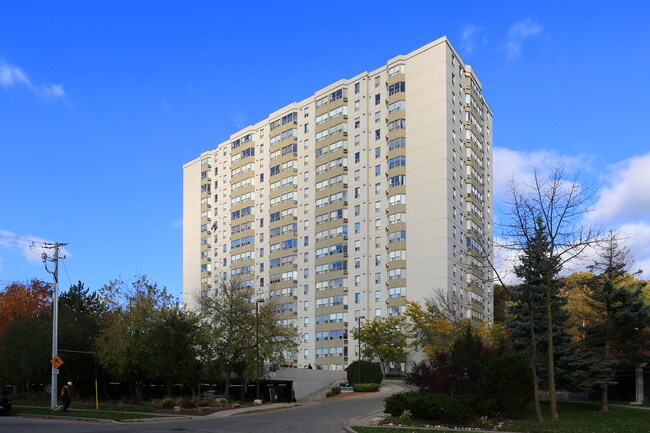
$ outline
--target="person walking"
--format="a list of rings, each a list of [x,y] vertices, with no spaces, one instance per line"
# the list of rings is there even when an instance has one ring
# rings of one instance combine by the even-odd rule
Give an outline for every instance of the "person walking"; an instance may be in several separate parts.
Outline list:
[[[71,381],[68,381],[66,385],[62,388],[61,392],[61,396],[63,403],[63,412],[67,412],[71,402],[71,397],[72,387],[73,385]]]

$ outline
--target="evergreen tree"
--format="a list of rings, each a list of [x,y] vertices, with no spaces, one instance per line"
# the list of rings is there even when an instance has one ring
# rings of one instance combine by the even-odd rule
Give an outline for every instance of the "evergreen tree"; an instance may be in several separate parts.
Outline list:
[[[522,280],[522,285],[511,287],[509,312],[512,318],[506,323],[513,346],[529,357],[534,389],[534,399],[538,421],[543,422],[537,393],[539,388],[541,372],[546,372],[550,380],[555,373],[553,365],[549,365],[555,354],[561,352],[560,348],[569,343],[565,323],[568,316],[562,308],[567,301],[560,295],[559,286],[554,278],[561,268],[559,257],[549,255],[549,240],[546,227],[541,217],[537,217],[534,234],[530,235],[519,259],[520,263],[515,268],[515,275]],[[552,345],[549,345],[549,313],[551,317]],[[553,354],[549,357],[549,347]]]
[[[616,383],[614,377],[616,370],[626,363],[631,366],[643,356],[642,351],[645,341],[645,328],[650,325],[650,307],[644,302],[643,289],[647,282],[635,279],[626,270],[630,252],[620,246],[616,236],[610,232],[591,271],[601,272],[593,276],[583,288],[583,302],[587,326],[583,331],[585,336],[577,345],[567,364],[573,371],[573,377],[580,388],[587,389],[601,389],[601,411],[608,412],[608,385]]]

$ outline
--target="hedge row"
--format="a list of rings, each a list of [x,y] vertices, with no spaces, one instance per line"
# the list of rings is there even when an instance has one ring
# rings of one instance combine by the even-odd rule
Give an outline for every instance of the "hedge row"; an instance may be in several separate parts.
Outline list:
[[[379,384],[373,383],[357,383],[359,384],[354,384],[353,388],[354,392],[373,392],[378,391],[379,387]]]
[[[404,392],[391,395],[385,399],[385,412],[395,417],[399,417],[405,410],[409,410],[415,418],[418,418],[440,422],[463,423],[474,421],[483,416],[494,417],[498,414],[497,403],[492,399],[481,399],[471,396],[451,395],[418,391],[416,392]]]
[[[347,368],[347,381],[353,385],[358,383],[362,384],[369,383],[381,384],[383,377],[381,369],[379,365],[369,361],[362,360],[352,362]]]

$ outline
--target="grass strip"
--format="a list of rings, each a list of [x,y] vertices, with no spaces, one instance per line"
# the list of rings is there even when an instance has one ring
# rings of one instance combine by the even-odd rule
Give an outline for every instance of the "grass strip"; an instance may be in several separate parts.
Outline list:
[[[576,402],[558,402],[559,421],[551,422],[547,403],[543,405],[543,410],[545,422],[541,424],[537,423],[533,408],[527,410],[523,419],[506,421],[500,430],[511,432],[546,433],[647,433],[650,429],[650,412],[647,408],[631,407],[610,407],[610,411],[606,413],[600,412],[598,403],[591,404]],[[351,426],[356,433],[401,433],[413,431],[420,433],[442,433],[462,431],[462,428],[442,430],[413,427],[408,428]],[[478,433],[490,432],[494,430],[472,430],[466,430]]]
[[[11,415],[28,415],[76,418],[82,418],[104,420],[123,421],[136,419],[157,418],[162,416],[151,413],[133,412],[86,409],[77,409],[71,408],[66,412],[59,410],[53,411],[48,407],[20,406],[14,406],[11,411]]]

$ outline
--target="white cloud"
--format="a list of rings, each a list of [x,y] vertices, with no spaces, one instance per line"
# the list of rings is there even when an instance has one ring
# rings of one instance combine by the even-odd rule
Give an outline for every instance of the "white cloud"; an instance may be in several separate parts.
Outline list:
[[[521,55],[524,42],[543,34],[543,27],[530,18],[524,20],[513,23],[508,30],[507,37],[504,48],[507,60],[513,60]]]
[[[469,55],[473,53],[475,49],[475,35],[477,31],[476,27],[468,23],[464,28],[462,32],[461,39],[461,49],[464,53]]]
[[[26,87],[39,97],[46,99],[53,100],[61,98],[65,98],[66,95],[62,85],[58,84],[35,85],[30,79],[28,75],[20,68],[7,62],[4,58],[0,57],[0,86],[7,88],[10,88],[19,85],[21,85]]]
[[[51,249],[45,248],[45,243],[50,242],[40,237],[31,235],[18,235],[9,231],[0,229],[0,246],[3,247],[11,253],[13,251],[18,251],[29,264],[42,264],[42,254],[45,253],[52,257],[53,250]],[[61,248],[60,251],[61,256],[71,257],[70,253],[66,248]]]
[[[635,272],[639,269],[643,271],[640,278],[646,279],[650,279],[650,222],[637,222],[635,223],[625,224],[619,228],[619,232],[623,241],[622,244],[629,249],[635,261],[628,264],[628,268],[631,272]]]
[[[493,154],[495,171],[493,181],[495,197],[495,201],[503,200],[507,194],[508,186],[513,179],[518,184],[530,182],[533,171],[536,170],[543,178],[547,177],[556,166],[560,165],[564,166],[566,170],[579,169],[588,169],[591,164],[591,157],[584,155],[573,156],[567,155],[561,155],[556,152],[543,150],[531,152],[524,152],[495,146]]]
[[[647,190],[650,183],[650,152],[609,166],[600,180],[605,185],[600,187],[595,211],[586,215],[584,224],[611,227],[619,233],[624,245],[629,249],[635,259],[634,263],[629,266],[630,271],[643,270],[642,278],[650,279],[650,195]],[[529,182],[533,169],[537,169],[543,178],[558,164],[563,164],[566,170],[579,169],[585,171],[590,170],[593,161],[591,156],[587,155],[570,156],[548,151],[523,152],[505,148],[494,147],[494,166],[498,168],[494,173],[495,206],[497,210],[506,197],[508,184],[514,179],[517,185]],[[568,264],[562,275],[585,270],[596,259],[596,251],[585,251],[581,260]],[[512,263],[516,261],[516,255],[508,251],[499,251],[502,258],[497,266],[504,275],[508,283],[513,283]]]
[[[29,79],[25,73],[19,68],[14,66],[7,63],[4,59],[0,58],[0,85],[7,88],[11,87],[17,84],[30,85]]]
[[[650,196],[649,192],[650,178],[650,153],[634,157],[608,167],[602,180],[605,185],[601,188],[596,212],[592,215],[592,219],[605,222],[627,222],[642,218],[650,218]]]
[[[236,128],[240,129],[245,127],[246,125],[246,116],[242,113],[238,113],[233,116],[233,124]]]

